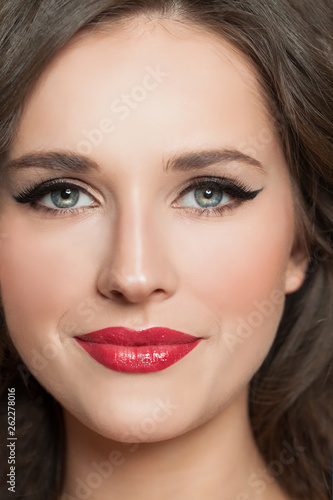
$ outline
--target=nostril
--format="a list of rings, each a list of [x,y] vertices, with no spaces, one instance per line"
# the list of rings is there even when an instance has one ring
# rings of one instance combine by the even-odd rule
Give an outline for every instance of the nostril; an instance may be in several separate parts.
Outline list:
[[[165,295],[165,290],[161,288],[157,288],[149,293],[145,292],[140,293],[138,290],[134,291],[127,291],[129,290],[120,291],[115,289],[109,290],[108,294],[110,298],[117,300],[133,302],[140,302],[146,299],[150,296],[151,297],[159,297]]]

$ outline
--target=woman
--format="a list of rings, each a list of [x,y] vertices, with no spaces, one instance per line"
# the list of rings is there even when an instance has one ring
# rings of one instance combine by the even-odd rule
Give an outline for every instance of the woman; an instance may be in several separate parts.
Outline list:
[[[332,406],[330,402],[332,349],[332,95],[331,8],[328,2],[222,1],[20,1],[1,3],[1,238],[0,276],[3,317],[1,337],[2,429],[4,442],[2,498],[57,499],[199,499],[272,500],[329,498],[332,432]]]

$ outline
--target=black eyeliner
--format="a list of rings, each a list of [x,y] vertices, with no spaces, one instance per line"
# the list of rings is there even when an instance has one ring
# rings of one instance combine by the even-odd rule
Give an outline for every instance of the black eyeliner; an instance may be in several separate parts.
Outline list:
[[[227,178],[221,177],[207,177],[205,178],[201,177],[193,180],[180,194],[181,197],[194,189],[205,188],[211,186],[217,188],[239,200],[247,201],[248,200],[253,200],[263,189],[256,190],[252,190],[242,182],[238,180],[231,180]]]
[[[54,191],[64,189],[66,188],[78,190],[85,192],[84,188],[66,180],[56,179],[46,181],[40,184],[26,188],[17,195],[13,197],[17,202],[22,204],[33,203],[37,201],[45,195],[50,193],[50,191]]]

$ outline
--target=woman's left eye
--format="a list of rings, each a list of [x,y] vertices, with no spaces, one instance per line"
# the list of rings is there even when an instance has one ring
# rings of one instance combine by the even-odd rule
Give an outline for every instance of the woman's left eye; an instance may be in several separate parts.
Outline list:
[[[80,190],[67,187],[69,188],[53,191],[41,198],[40,201],[50,208],[64,209],[71,208],[78,208],[89,205],[94,201],[92,197]]]
[[[228,210],[232,210],[243,203],[254,199],[263,189],[253,190],[239,180],[231,179],[224,177],[217,178],[198,178],[193,180],[191,184],[180,193],[177,199],[173,204],[173,208],[184,209],[200,216],[222,215]]]
[[[208,208],[216,208],[217,206],[225,204],[231,201],[232,197],[228,194],[222,191],[220,187],[213,184],[197,188],[190,191],[186,194],[181,197],[182,203],[183,206],[199,208],[207,209]]]

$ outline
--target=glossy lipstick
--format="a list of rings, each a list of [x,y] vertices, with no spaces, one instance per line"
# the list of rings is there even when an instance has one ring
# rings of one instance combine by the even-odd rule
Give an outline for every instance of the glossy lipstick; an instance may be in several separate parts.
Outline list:
[[[166,368],[180,360],[195,348],[202,339],[188,334],[162,327],[155,327],[140,331],[128,329],[124,327],[112,327],[74,337],[78,344],[95,360],[110,369],[121,372],[132,373],[146,373],[160,371]]]

